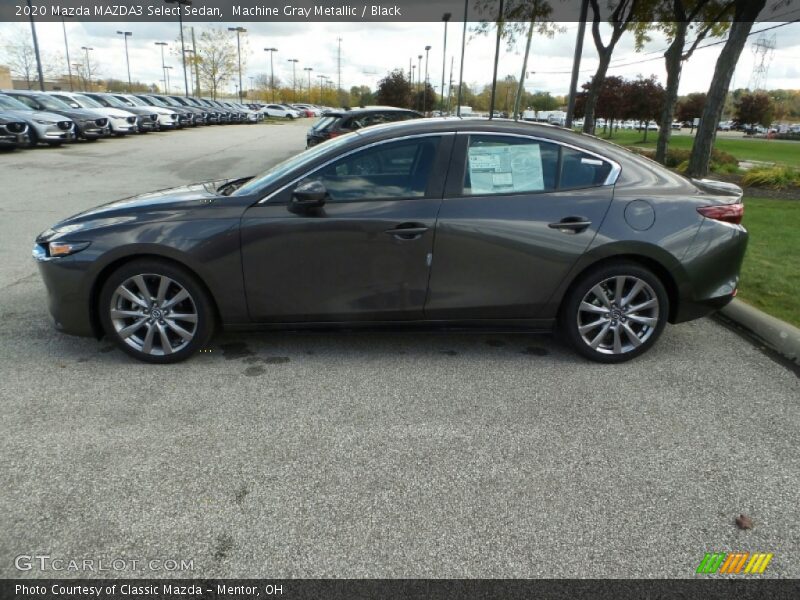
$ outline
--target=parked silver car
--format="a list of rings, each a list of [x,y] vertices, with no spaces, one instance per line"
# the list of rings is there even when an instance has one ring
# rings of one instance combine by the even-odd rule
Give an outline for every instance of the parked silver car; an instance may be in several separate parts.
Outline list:
[[[136,115],[128,111],[104,106],[95,100],[83,94],[70,92],[58,91],[48,93],[64,102],[73,108],[82,109],[102,117],[108,118],[110,130],[113,135],[119,136],[123,136],[131,133],[135,133],[138,129]]]
[[[9,150],[13,150],[20,146],[27,146],[29,143],[29,125],[23,120],[16,116],[4,113],[0,110],[0,149]]]
[[[0,93],[0,109],[5,114],[22,120],[29,126],[29,143],[32,147],[41,142],[51,145],[57,145],[75,140],[76,136],[75,122],[60,115],[44,111],[37,111],[11,97]]]

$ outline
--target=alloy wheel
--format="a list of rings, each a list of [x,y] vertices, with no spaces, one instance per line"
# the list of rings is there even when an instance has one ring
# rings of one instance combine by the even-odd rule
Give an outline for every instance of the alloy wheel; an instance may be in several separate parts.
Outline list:
[[[644,344],[655,333],[659,320],[659,303],[657,294],[647,282],[637,277],[628,275],[618,275],[606,279],[596,284],[587,292],[578,306],[577,317],[578,332],[584,342],[589,348],[604,354],[624,354],[632,351]]]
[[[179,351],[191,343],[198,331],[198,311],[194,300],[185,287],[173,279],[160,274],[137,274],[123,281],[112,293],[109,309],[110,320],[119,338],[128,346],[141,353],[154,356],[167,356]]]

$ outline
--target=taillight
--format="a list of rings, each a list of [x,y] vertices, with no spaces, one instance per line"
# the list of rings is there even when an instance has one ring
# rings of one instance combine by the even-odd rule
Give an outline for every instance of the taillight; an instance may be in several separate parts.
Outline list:
[[[741,203],[724,204],[709,206],[698,207],[697,211],[705,217],[716,220],[734,224],[741,224],[745,206]]]
[[[329,131],[325,133],[327,133],[328,139],[330,139],[341,135],[345,132],[337,131]]]

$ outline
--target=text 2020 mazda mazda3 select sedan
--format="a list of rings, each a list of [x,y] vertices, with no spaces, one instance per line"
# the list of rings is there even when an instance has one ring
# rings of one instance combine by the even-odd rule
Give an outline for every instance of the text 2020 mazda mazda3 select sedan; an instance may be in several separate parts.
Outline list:
[[[615,145],[555,127],[500,120],[417,120],[365,129],[316,146],[253,178],[203,183],[159,191],[105,205],[62,221],[38,236],[33,250],[49,294],[49,307],[58,327],[68,333],[109,337],[128,354],[151,363],[182,360],[207,344],[215,328],[287,328],[384,325],[548,329],[557,326],[581,355],[603,362],[618,362],[640,355],[656,342],[666,323],[692,320],[728,303],[735,293],[748,234],[739,223],[743,213],[739,187],[687,179]]]

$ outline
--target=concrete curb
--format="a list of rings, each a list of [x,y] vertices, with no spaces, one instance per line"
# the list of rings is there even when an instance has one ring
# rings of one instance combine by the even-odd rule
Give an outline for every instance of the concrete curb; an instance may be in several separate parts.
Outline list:
[[[760,342],[781,355],[790,362],[800,366],[800,329],[767,314],[739,300],[735,299],[719,311],[722,316],[743,328]]]

